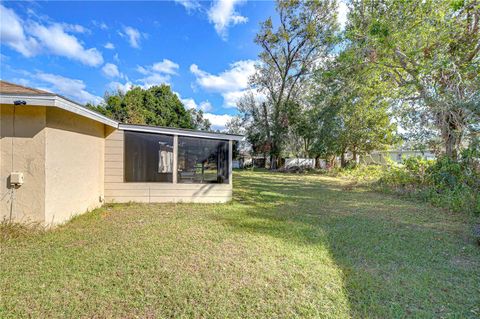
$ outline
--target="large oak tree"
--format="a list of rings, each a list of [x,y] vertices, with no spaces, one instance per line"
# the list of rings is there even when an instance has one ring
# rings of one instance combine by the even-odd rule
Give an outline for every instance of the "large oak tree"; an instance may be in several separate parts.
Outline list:
[[[378,71],[381,80],[390,84],[390,88],[383,93],[396,99],[401,106],[398,110],[410,116],[417,127],[432,124],[442,137],[446,155],[454,159],[467,131],[479,128],[480,116],[480,2],[476,0],[427,0],[423,1],[411,0],[398,1],[388,0],[353,0],[346,32],[349,46],[355,49],[360,63],[364,63]]]
[[[171,89],[168,85],[152,86],[147,89],[139,87],[135,87],[126,92],[119,91],[111,93],[107,93],[105,97],[105,103],[91,107],[103,114],[121,122],[129,124],[138,124],[184,128],[192,129],[209,130],[211,126],[210,122],[204,118],[202,110],[186,110],[183,104],[178,97]]]

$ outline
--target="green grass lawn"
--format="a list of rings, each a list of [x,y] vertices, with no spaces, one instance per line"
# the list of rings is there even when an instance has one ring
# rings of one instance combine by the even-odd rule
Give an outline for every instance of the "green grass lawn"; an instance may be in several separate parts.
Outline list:
[[[109,206],[81,216],[66,225],[45,233],[1,242],[0,263],[0,318],[27,317],[43,318],[62,317],[140,317],[267,318],[318,317],[335,318],[360,317],[387,318],[391,317],[476,318],[480,317],[480,249],[474,242],[471,230],[471,217],[446,212],[428,205],[359,189],[347,190],[341,180],[328,177],[245,172],[234,175],[234,202],[227,204],[214,205],[186,204],[164,204],[148,205],[134,204]]]

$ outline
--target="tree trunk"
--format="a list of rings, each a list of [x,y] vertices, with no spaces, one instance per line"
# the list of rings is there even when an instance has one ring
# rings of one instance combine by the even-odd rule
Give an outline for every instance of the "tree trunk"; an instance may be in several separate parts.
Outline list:
[[[328,162],[327,169],[331,169],[335,167],[336,165],[336,156],[333,155],[328,158]]]
[[[354,160],[355,164],[358,164],[359,162],[358,153],[357,155],[357,150],[355,147],[352,152],[353,158],[353,162]]]
[[[344,150],[341,155],[341,167],[343,168],[345,167],[347,162],[346,163],[345,152]]]
[[[315,167],[316,169],[320,169],[321,168],[320,163],[320,156],[316,156],[315,159]]]
[[[457,152],[458,148],[461,143],[462,135],[462,127],[458,123],[458,118],[462,116],[457,113],[452,115],[453,111],[446,114],[441,114],[439,118],[439,122],[442,128],[441,130],[443,139],[445,144],[445,152],[446,156],[453,160],[457,160]]]
[[[273,170],[277,169],[277,156],[272,154],[271,156],[270,169]]]
[[[444,137],[445,143],[445,148],[446,156],[452,159],[456,159],[457,158],[456,145],[457,140],[455,136],[452,132],[447,132]]]
[[[267,138],[267,145],[270,149],[269,148],[270,158],[270,164],[272,159],[271,157],[272,143],[273,145],[272,140],[269,122],[268,117],[268,113],[267,106],[265,102],[263,102],[262,105],[262,109],[263,117],[265,122],[265,126]],[[267,169],[266,153],[265,156],[264,168]],[[271,168],[271,163],[270,166]]]

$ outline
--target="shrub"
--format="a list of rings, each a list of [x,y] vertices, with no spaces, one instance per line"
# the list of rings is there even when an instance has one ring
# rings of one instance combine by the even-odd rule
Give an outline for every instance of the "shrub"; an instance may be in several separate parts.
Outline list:
[[[403,160],[402,165],[390,162],[383,166],[377,165],[361,165],[353,168],[339,169],[333,173],[337,175],[369,183],[374,189],[392,192],[424,199],[435,205],[447,208],[454,211],[460,211],[480,213],[480,183],[479,154],[478,149],[466,149],[461,155],[457,161],[442,156],[436,160],[427,160],[420,157],[411,157]]]

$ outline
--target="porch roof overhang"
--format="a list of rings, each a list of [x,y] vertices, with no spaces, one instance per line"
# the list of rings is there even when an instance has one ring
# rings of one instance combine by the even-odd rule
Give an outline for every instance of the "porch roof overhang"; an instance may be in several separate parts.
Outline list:
[[[125,124],[119,123],[118,129],[126,131],[134,131],[141,132],[162,134],[183,136],[192,137],[204,138],[209,139],[215,139],[228,140],[239,141],[243,139],[242,135],[212,132],[201,131],[195,130],[174,128],[168,127],[151,126],[145,125],[139,125]]]

